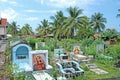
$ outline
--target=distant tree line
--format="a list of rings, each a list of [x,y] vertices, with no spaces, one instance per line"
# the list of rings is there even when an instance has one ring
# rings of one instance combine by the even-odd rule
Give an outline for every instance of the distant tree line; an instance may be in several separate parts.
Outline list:
[[[51,22],[47,22],[49,21],[45,19],[41,21],[36,30],[37,35],[41,37],[46,35],[49,34],[53,34],[55,38],[59,39],[64,38],[72,38],[76,37],[83,38],[90,36],[92,36],[94,34],[102,32],[105,30],[105,25],[107,21],[106,18],[104,18],[102,13],[98,12],[99,13],[95,13],[90,17],[92,18],[89,18],[81,13],[83,13],[83,10],[78,8],[79,7],[70,7],[66,9],[68,10],[67,11],[69,15],[68,16],[64,16],[64,15],[62,11],[55,12],[57,13],[53,16],[50,16]],[[18,27],[17,22],[13,21],[14,22],[10,23],[8,28],[7,29],[7,33],[9,34],[13,34],[11,35],[16,36],[21,35],[19,36],[26,35],[34,35],[34,33],[31,26],[29,24],[25,24],[20,30]],[[117,16],[120,16],[120,14],[117,14]],[[119,12],[120,10],[120,9],[118,10]]]

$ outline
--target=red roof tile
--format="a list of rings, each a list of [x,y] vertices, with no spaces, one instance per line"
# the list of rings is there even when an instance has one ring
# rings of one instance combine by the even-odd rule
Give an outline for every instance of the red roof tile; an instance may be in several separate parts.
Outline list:
[[[0,28],[1,27],[5,27],[7,24],[7,19],[5,18],[1,18]]]

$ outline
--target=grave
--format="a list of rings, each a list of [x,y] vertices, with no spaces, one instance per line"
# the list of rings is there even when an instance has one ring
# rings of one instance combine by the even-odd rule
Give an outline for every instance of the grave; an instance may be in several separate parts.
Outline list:
[[[100,53],[104,53],[104,44],[98,44],[96,47],[96,52]]]
[[[18,69],[13,71],[15,73],[16,73],[15,71],[19,72],[23,71],[27,72],[31,72],[38,71],[38,72],[44,70],[48,72],[50,74],[52,74],[52,66],[48,64],[48,50],[36,50],[32,51],[32,48],[26,43],[22,41],[22,42],[20,41],[18,41],[14,43],[15,42],[13,42],[11,51],[12,53],[12,58],[13,68],[14,68]]]
[[[43,70],[52,70],[52,66],[48,64],[48,50],[37,50],[33,51],[30,51],[30,67],[31,65],[34,71]]]
[[[68,59],[68,54],[66,53],[64,53],[64,49],[62,48],[57,48],[59,49],[54,49],[54,57],[61,60],[64,59]]]
[[[74,45],[73,48],[72,52],[70,54],[71,58],[76,61],[79,62],[87,58],[87,57],[83,55],[83,53],[80,49],[80,45]]]
[[[12,44],[11,43],[12,48],[11,53],[12,51],[12,59],[13,67],[18,67],[18,71],[24,71],[22,70],[28,71],[32,71],[33,69],[32,70],[32,66],[28,65],[30,64],[29,59],[30,61],[29,55],[30,57],[29,52],[29,51],[33,50],[32,49],[29,45],[24,42],[18,41],[16,42]]]
[[[63,77],[69,78],[73,78],[77,76],[80,76],[80,74],[84,74],[84,70],[80,68],[80,66],[78,62],[74,61],[63,60],[65,61],[60,61],[56,63],[57,71],[58,72],[63,75]]]
[[[96,64],[87,64],[87,66],[89,69],[97,74],[108,74],[108,72],[103,70],[99,68],[98,68]]]
[[[56,80],[54,78],[49,75],[49,74],[44,71],[40,71],[38,72],[32,72],[33,77],[37,80]]]

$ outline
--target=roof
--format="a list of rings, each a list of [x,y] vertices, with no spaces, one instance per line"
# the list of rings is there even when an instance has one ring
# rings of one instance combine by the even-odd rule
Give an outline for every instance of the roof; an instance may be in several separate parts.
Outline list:
[[[4,27],[7,26],[7,18],[1,18],[0,23],[0,27]]]
[[[93,35],[95,39],[96,38],[97,38],[101,35],[99,34],[95,34]]]

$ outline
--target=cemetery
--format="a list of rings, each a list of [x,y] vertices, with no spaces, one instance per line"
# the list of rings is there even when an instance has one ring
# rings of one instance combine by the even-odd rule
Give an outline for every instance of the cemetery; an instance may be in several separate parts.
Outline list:
[[[22,25],[24,26],[17,25],[17,23],[13,21],[12,23],[7,22],[7,18],[4,18],[6,19],[0,17],[0,80],[120,80],[120,33],[119,35],[115,29],[113,29],[105,28],[106,18],[104,18],[102,14],[98,12],[93,15],[91,15],[91,18],[81,15],[82,11],[83,10],[76,7],[68,7],[67,10],[69,14],[68,16],[63,15],[62,11],[58,11],[55,15],[50,17],[51,19],[49,23],[47,19],[45,19],[38,24],[38,26],[34,32],[31,26],[28,24]],[[41,13],[41,11],[31,10],[24,10],[24,12],[31,13],[29,12],[36,13]],[[28,17],[32,24],[34,21],[38,21],[37,17],[33,18],[28,16]],[[14,4],[13,6],[18,3],[13,2],[8,4]],[[26,19],[28,22],[27,16],[23,15]],[[13,11],[11,7],[10,9],[14,14],[14,9]],[[39,3],[44,4],[43,0]],[[47,10],[49,11],[44,11],[48,13],[51,11]],[[49,0],[54,3],[54,0]],[[1,2],[7,2],[3,0],[2,0]],[[24,17],[22,16],[20,20]],[[66,0],[62,0],[63,2]]]
[[[115,70],[114,64],[117,68],[119,66],[119,62],[115,64],[112,63],[115,61],[114,59],[114,55],[113,57],[108,55],[104,54],[105,51],[104,44],[99,44],[95,46],[92,46],[95,53],[97,53],[95,57],[94,54],[87,54],[90,48],[86,48],[88,49],[88,51],[84,50],[82,47],[82,45],[76,44],[74,43],[67,51],[66,49],[68,48],[63,47],[64,45],[62,46],[54,47],[52,51],[47,47],[46,46],[51,43],[46,43],[48,42],[46,38],[46,41],[43,45],[43,42],[36,43],[35,41],[34,46],[34,50],[29,40],[30,39],[26,39],[22,40],[10,41],[9,47],[10,46],[12,66],[13,70],[12,73],[14,73],[13,77],[16,78],[17,78],[19,73],[26,74],[24,77],[26,80],[56,80],[54,79],[61,80],[80,80],[77,78],[82,78],[83,80],[87,80],[92,79],[93,73],[97,77],[93,79],[100,79],[99,75],[104,76],[109,78],[109,75],[113,75],[118,69],[116,68]],[[112,74],[107,68],[106,70],[106,68],[111,65],[112,64],[114,65],[109,68],[112,68],[114,70]],[[119,73],[118,71],[117,75]],[[52,43],[52,38],[51,41]],[[87,75],[86,77],[84,76]],[[87,76],[90,75],[92,76]],[[95,51],[94,49],[95,47]]]

